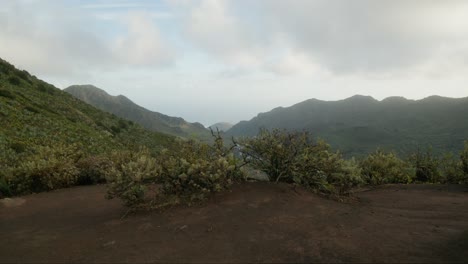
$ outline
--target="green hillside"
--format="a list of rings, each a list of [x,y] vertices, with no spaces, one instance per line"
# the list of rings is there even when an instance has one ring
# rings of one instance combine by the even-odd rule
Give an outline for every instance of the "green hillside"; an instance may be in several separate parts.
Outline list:
[[[157,112],[153,112],[142,107],[136,104],[129,99],[122,95],[116,96],[111,96],[103,90],[91,85],[73,85],[64,90],[75,97],[104,111],[112,113],[118,116],[135,122],[150,130],[187,138],[193,138],[206,141],[211,139],[211,134],[201,123],[190,123],[181,118],[168,116]]]
[[[28,180],[34,180],[40,176],[28,173],[32,171],[41,175],[51,166],[61,166],[69,161],[74,162],[93,156],[107,155],[112,152],[138,149],[144,146],[155,152],[163,147],[172,144],[173,137],[165,134],[147,131],[139,125],[102,111],[75,98],[69,94],[31,75],[27,72],[19,70],[5,61],[0,59],[0,197],[3,186],[7,178],[11,183],[13,175],[20,177],[33,177]]]
[[[463,140],[468,139],[468,98],[455,99],[433,96],[420,100],[410,100],[400,97],[392,97],[379,101],[367,96],[354,96],[347,99],[338,101],[324,101],[311,99],[286,108],[279,107],[269,112],[260,114],[249,121],[243,121],[235,125],[227,132],[228,136],[255,136],[261,128],[269,129],[278,128],[293,131],[299,131],[306,130],[330,143],[335,149],[339,149],[347,156],[360,156],[371,152],[378,148],[393,150],[403,155],[415,150],[419,147],[424,148],[432,146],[435,152],[458,151],[463,147]]]

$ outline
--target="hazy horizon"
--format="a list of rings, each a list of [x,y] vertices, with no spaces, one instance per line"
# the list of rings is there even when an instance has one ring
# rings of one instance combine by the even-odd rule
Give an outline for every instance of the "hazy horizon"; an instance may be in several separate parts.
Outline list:
[[[466,85],[468,78],[468,1],[389,1],[265,0],[254,1],[240,0],[164,0],[160,1],[140,0],[131,1],[77,0],[66,1],[50,0],[5,0],[0,7],[0,57],[21,68],[62,89],[74,84],[92,84],[113,95],[121,94],[147,109],[201,123],[207,126],[219,122],[237,123],[280,106],[287,107],[311,98],[330,101],[344,99],[357,94],[368,95],[378,100],[391,96],[402,96],[408,99],[420,99],[433,95],[459,98],[468,96]]]
[[[193,120],[185,119],[183,116],[174,116],[176,117],[180,117],[184,118],[187,122],[197,122],[203,124],[207,128],[212,125],[219,123],[225,122],[234,125],[242,121],[248,121],[257,116],[258,114],[268,112],[276,108],[281,107],[287,108],[299,103],[309,100],[314,99],[322,101],[330,102],[334,102],[347,99],[354,96],[369,96],[378,101],[382,101],[388,98],[393,97],[401,97],[407,100],[419,100],[424,99],[428,97],[435,96],[441,96],[436,94],[414,99],[396,95],[385,97],[381,99],[376,98],[371,95],[356,94],[351,96],[344,98],[329,100],[325,100],[318,98],[306,98],[300,101],[294,103],[290,105],[278,105],[272,108],[262,110],[247,118],[232,122],[222,120],[220,121],[209,123],[203,123],[197,120]],[[121,95],[126,97],[133,102],[138,105],[142,106],[141,104],[129,97],[124,94],[111,94],[106,90],[99,87],[95,87],[103,90],[111,96],[117,96]],[[441,97],[457,99],[464,98],[466,97],[456,97],[442,96]],[[155,112],[160,112],[156,109],[153,109],[145,107],[148,110]],[[78,84],[80,87],[81,85],[86,86],[90,85],[94,86],[93,84]],[[167,113],[162,113],[165,114]]]

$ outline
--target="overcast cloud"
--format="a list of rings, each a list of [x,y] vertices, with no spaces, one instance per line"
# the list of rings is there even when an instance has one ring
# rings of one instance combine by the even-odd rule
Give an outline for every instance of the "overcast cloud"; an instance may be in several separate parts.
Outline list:
[[[208,124],[220,121],[237,122],[278,106],[287,106],[311,98],[330,100],[342,99],[355,94],[371,95],[379,100],[394,94],[416,99],[435,94],[454,97],[468,96],[468,1],[406,0],[256,0],[184,0],[162,1],[140,0],[133,1],[77,0],[3,0],[0,9],[0,57],[62,88],[72,84],[92,83],[114,95],[122,94],[148,109]]]

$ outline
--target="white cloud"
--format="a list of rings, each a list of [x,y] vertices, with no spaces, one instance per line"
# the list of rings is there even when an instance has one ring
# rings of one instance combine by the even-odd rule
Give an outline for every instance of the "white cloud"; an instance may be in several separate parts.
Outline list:
[[[261,111],[266,111],[279,105],[287,106],[309,98],[339,99],[356,94],[368,94],[380,99],[390,95],[399,95],[415,98],[436,94],[448,96],[467,96],[466,83],[468,79],[468,1],[400,0],[196,0],[136,1],[124,0],[112,1],[0,0],[0,57],[62,87],[77,83],[92,83],[115,94],[123,94],[154,110],[208,124],[223,120],[233,122],[251,117]]]
[[[178,9],[185,8],[183,15],[187,31],[188,40],[202,50],[227,64],[243,68],[270,70],[280,72],[291,72],[292,68],[279,62],[292,63],[291,54],[301,54],[301,63],[312,65],[319,71],[330,71],[336,74],[353,74],[376,75],[401,74],[442,58],[452,56],[453,50],[457,50],[456,55],[468,55],[468,21],[466,17],[468,13],[468,3],[464,1],[420,1],[386,0],[382,1],[364,0],[349,1],[345,0],[293,0],[289,1],[275,0],[250,1],[244,0],[202,0],[187,2],[177,1],[174,6]],[[465,63],[454,62],[455,67],[466,69]],[[278,53],[286,55],[280,59]],[[296,67],[299,72],[303,69]]]
[[[130,13],[124,20],[124,22],[127,28],[127,34],[117,39],[114,49],[114,53],[125,63],[140,66],[165,65],[172,63],[174,60],[174,52],[170,49],[168,44],[164,43],[163,39],[158,29],[151,18],[151,15],[144,12]]]
[[[59,77],[85,76],[95,71],[108,70],[117,70],[122,67],[133,66],[146,66],[150,67],[170,65],[174,58],[172,50],[168,48],[169,44],[164,40],[154,20],[154,13],[148,12],[123,12],[117,20],[112,22],[115,33],[111,34],[101,31],[102,21],[98,19],[91,13],[78,9],[73,8],[60,1],[44,0],[42,1],[6,1],[0,13],[0,57],[10,61],[21,67],[42,76]]]

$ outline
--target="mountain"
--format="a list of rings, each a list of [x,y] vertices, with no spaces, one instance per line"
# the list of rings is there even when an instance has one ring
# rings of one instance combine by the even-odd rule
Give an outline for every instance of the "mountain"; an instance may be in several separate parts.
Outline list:
[[[340,101],[323,101],[315,99],[310,99],[287,108],[279,107],[265,113],[261,113],[249,121],[242,121],[235,125],[227,132],[227,136],[255,136],[261,128],[270,129],[278,128],[293,131],[308,131],[323,139],[347,156],[359,156],[373,151],[378,148],[395,151],[400,154],[407,154],[420,148],[432,146],[435,152],[450,151],[458,151],[463,147],[463,140],[468,139],[468,97],[458,99],[433,96],[420,100],[408,100],[402,97],[390,97],[380,101],[368,96],[357,95]]]
[[[64,90],[77,98],[102,110],[108,112],[115,114],[115,115],[135,122],[150,130],[187,138],[196,138],[205,141],[211,139],[211,134],[201,123],[190,123],[181,118],[168,116],[160,113],[151,111],[136,104],[126,97],[122,95],[114,96],[110,95],[103,90],[91,85],[73,85]]]
[[[217,128],[220,131],[226,132],[227,131],[233,126],[233,124],[226,122],[218,122],[220,123],[216,123],[208,127],[214,130],[212,131],[216,131]]]
[[[19,70],[4,60],[0,59],[0,198],[2,190],[2,177],[9,177],[8,169],[24,170],[23,176],[27,175],[26,171],[34,171],[46,176],[49,168],[53,172],[52,166],[66,166],[59,160],[66,159],[67,155],[81,153],[85,156],[107,155],[115,151],[133,150],[145,146],[154,151],[170,145],[174,138],[173,136],[146,130],[139,125],[98,109],[43,81],[23,70]],[[36,181],[41,176],[37,175]],[[26,185],[27,178],[23,181]],[[51,163],[56,164],[48,167]]]

